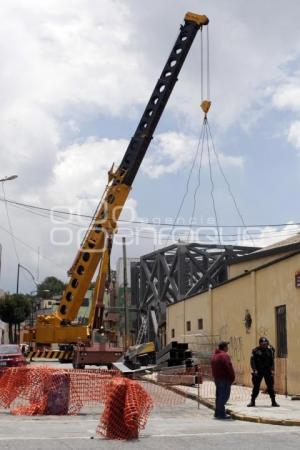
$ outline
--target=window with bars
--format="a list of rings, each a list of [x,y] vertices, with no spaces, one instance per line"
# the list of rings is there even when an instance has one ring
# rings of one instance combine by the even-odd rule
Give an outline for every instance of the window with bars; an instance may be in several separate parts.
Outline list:
[[[203,319],[201,318],[199,319],[198,320],[198,329],[201,330],[203,329]]]
[[[187,321],[186,324],[186,331],[191,331],[191,321]]]
[[[287,355],[287,334],[286,311],[286,305],[282,305],[275,308],[276,322],[276,338],[277,344],[276,349],[278,358],[285,358]]]

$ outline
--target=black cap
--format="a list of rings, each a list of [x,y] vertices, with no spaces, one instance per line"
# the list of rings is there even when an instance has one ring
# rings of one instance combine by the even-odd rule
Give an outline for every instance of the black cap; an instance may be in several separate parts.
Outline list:
[[[259,344],[269,344],[269,342],[267,338],[265,337],[260,337],[259,342]]]
[[[221,350],[228,346],[229,342],[227,341],[223,341],[225,340],[221,341],[220,341],[218,345],[218,349]]]

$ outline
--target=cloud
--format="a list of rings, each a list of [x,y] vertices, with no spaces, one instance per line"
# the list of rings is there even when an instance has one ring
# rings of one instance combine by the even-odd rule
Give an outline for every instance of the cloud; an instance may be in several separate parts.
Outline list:
[[[133,0],[129,2],[102,0],[101,6],[89,1],[43,1],[29,0],[25,3],[17,0],[3,4],[0,53],[5,64],[0,76],[0,82],[3,99],[0,106],[1,122],[1,134],[0,143],[5,156],[1,162],[5,174],[12,171],[22,173],[21,190],[36,191],[36,187],[48,182],[57,160],[57,154],[80,136],[84,140],[90,137],[85,125],[101,114],[111,118],[124,117],[138,121],[141,109],[145,104],[162,69],[185,13],[179,3],[168,0],[163,4],[169,20],[164,21],[164,13],[157,14],[157,1],[148,6],[147,14],[139,1]],[[280,66],[290,58],[299,44],[297,40],[298,26],[292,19],[299,7],[296,2],[287,12],[284,2],[278,2],[276,11],[269,22],[262,27],[262,18],[270,5],[254,2],[245,10],[235,1],[230,3],[231,7],[221,9],[215,3],[203,1],[202,9],[210,17],[211,57],[211,89],[213,100],[211,115],[216,124],[225,129],[237,121],[243,122],[245,112],[251,110],[258,100],[257,92],[264,86],[278,81],[284,74]],[[188,57],[168,106],[176,119],[169,128],[188,135],[197,132],[201,118],[200,107],[200,89],[199,42],[195,41]],[[172,161],[168,169],[162,167],[161,160],[154,170],[156,176],[167,171],[174,173],[183,160],[179,157],[178,162]],[[288,26],[288,39],[282,40],[278,32],[279,20],[283,29]],[[198,1],[191,1],[190,8],[198,11]],[[247,119],[251,122],[257,114],[248,114]],[[282,10],[287,20],[282,24]],[[257,18],[257,4],[261,13]],[[271,51],[275,46],[276,52]]]
[[[150,156],[146,157],[143,169],[151,178],[157,178],[165,174],[175,174],[191,166],[191,162],[194,160],[197,149],[198,149],[198,155],[197,160],[199,162],[202,145],[198,146],[199,141],[194,136],[181,133],[171,132],[159,134],[156,138],[153,144],[153,149]],[[219,157],[222,166],[233,167],[240,169],[243,168],[244,161],[242,157],[228,156],[220,152]],[[208,165],[208,161],[206,143],[204,143],[203,151],[203,157],[202,162],[204,167]],[[216,163],[214,155],[212,157],[213,162]],[[211,143],[209,141],[210,148],[212,151]]]
[[[290,115],[286,117],[289,122],[288,130],[284,133],[289,143],[293,145],[297,150],[300,150],[300,83],[299,79],[300,75],[299,71],[295,71],[294,75],[289,77],[287,81],[279,84],[274,90],[272,97],[272,103],[277,110],[289,111]]]
[[[291,124],[290,127],[288,134],[288,141],[299,150],[300,150],[300,120],[298,121],[296,121]]]
[[[132,40],[135,34],[130,22],[131,13],[127,6],[118,1],[102,0],[98,7],[90,1],[76,1],[71,4],[67,1],[52,1],[38,2],[34,0],[22,1],[13,0],[2,5],[2,16],[0,32],[0,56],[6,62],[0,74],[1,97],[0,114],[1,118],[0,125],[1,168],[4,174],[15,172],[19,173],[19,184],[22,194],[36,192],[37,186],[46,186],[56,163],[58,153],[64,151],[71,141],[83,136],[83,141],[90,135],[85,129],[85,125],[101,114],[112,117],[132,114],[142,94],[142,87],[144,78],[138,52],[132,49]],[[115,17],[111,26],[111,17]]]
[[[300,150],[300,85],[299,78],[300,74],[298,71],[295,76],[291,77],[287,83],[280,84],[274,92],[272,98],[273,105],[279,110],[282,110],[291,112],[293,118],[290,122],[289,128],[285,135],[289,143],[293,145],[296,149]]]
[[[8,197],[45,206],[59,205],[73,209],[79,208],[89,212],[93,210],[106,183],[106,174],[112,163],[120,160],[128,142],[130,130],[138,123],[140,116],[165,63],[186,11],[184,3],[176,0],[153,1],[146,6],[139,0],[102,0],[98,2],[87,0],[26,0],[12,0],[1,5],[0,54],[3,65],[0,75],[1,100],[0,109],[0,128],[1,176],[18,173],[19,179],[7,186]],[[278,108],[290,108],[298,114],[299,85],[296,72],[293,80],[285,64],[295,58],[300,48],[298,18],[300,13],[300,2],[290,0],[288,9],[285,1],[277,0],[275,10],[271,1],[253,1],[246,6],[238,0],[225,0],[221,9],[218,2],[203,0],[200,12],[210,17],[211,91],[213,103],[210,115],[217,131],[222,129],[225,140],[227,129],[234,125],[256,124],[258,110],[262,116],[268,99],[274,94],[274,105]],[[142,170],[152,177],[176,174],[190,166],[197,144],[196,137],[203,117],[200,108],[200,47],[198,39],[193,45],[181,73],[153,144],[153,153],[144,160]],[[39,245],[44,255],[64,266],[76,248],[75,242],[68,248],[54,248],[49,245],[49,226],[42,217],[25,215],[23,211],[10,208],[15,233],[36,249]],[[14,286],[15,266],[11,244],[4,231],[0,237],[4,246],[3,281],[6,286]],[[223,153],[220,139],[219,154],[222,165],[241,170],[245,164],[243,158]],[[21,261],[32,268],[36,263],[36,255],[20,244]],[[296,116],[289,133],[290,142],[298,146],[299,134]],[[189,9],[199,11],[199,0],[190,0]],[[52,269],[45,262],[45,274]],[[6,225],[3,213],[1,225]]]
[[[16,0],[5,4],[4,10],[5,26],[0,33],[11,36],[9,49],[2,45],[2,53],[6,52],[6,70],[2,74],[1,81],[7,88],[6,95],[13,94],[12,87],[17,88],[15,96],[38,104],[41,109],[46,109],[53,114],[63,111],[66,106],[81,103],[91,103],[112,114],[120,113],[131,101],[134,93],[139,94],[139,83],[137,79],[142,80],[143,76],[139,69],[138,56],[135,51],[130,51],[133,30],[130,24],[130,11],[122,2],[105,0],[101,0],[101,9],[88,1],[74,1],[71,6],[68,1],[46,1],[41,3],[31,0],[25,3]],[[114,16],[113,27],[111,25],[111,16]],[[10,95],[9,102],[13,100]]]
[[[89,138],[85,142],[70,145],[63,151],[58,152],[49,179],[42,184],[37,192],[26,190],[22,200],[45,208],[49,207],[55,210],[70,212],[70,216],[58,216],[54,212],[48,213],[40,210],[16,207],[8,204],[8,211],[20,262],[36,276],[38,261],[40,266],[40,280],[49,274],[56,276],[66,281],[66,273],[81,243],[87,228],[90,222],[90,218],[79,218],[77,214],[93,216],[108,181],[107,172],[111,167],[113,162],[119,163],[128,144],[128,140],[114,140]],[[2,287],[14,289],[16,276],[17,258],[15,254],[3,202],[1,204],[0,240],[3,244]],[[120,219],[133,220],[137,218],[137,203],[134,199],[129,198]],[[113,261],[122,254],[121,237],[116,236],[114,247]],[[22,289],[33,290],[34,286],[31,279],[26,279],[26,273],[22,273]],[[6,193],[10,194],[13,181],[6,188]],[[121,235],[127,232],[124,223],[121,227]],[[144,245],[138,248],[148,251],[148,247]],[[132,254],[132,249],[127,253]]]
[[[288,224],[282,227],[274,227],[270,226],[253,229],[248,230],[251,235],[251,230],[256,245],[260,247],[264,247],[272,245],[279,242],[284,241],[291,238],[295,235],[300,232],[300,226],[292,221],[289,221]],[[242,245],[252,245],[251,241],[244,240]]]
[[[36,189],[37,184],[46,184],[50,177],[61,138],[58,125],[54,118],[42,110],[29,103],[25,103],[20,100],[13,102],[11,106],[6,107],[0,122],[1,148],[1,165],[2,173],[8,174],[13,173],[19,174],[19,178],[18,182],[20,186],[28,191]]]
[[[290,80],[286,83],[280,84],[274,93],[272,98],[274,106],[279,109],[286,109],[291,110],[295,112],[300,112],[300,83],[299,79],[300,73],[296,72],[295,77],[290,78]]]
[[[237,124],[244,127],[245,119],[255,123],[254,118],[262,109],[267,112],[269,105],[266,101],[265,90],[286,79],[285,66],[299,51],[300,45],[298,27],[296,16],[300,14],[300,4],[295,0],[291,0],[288,10],[283,0],[276,1],[276,9],[270,0],[263,2],[255,0],[245,6],[238,0],[223,1],[221,9],[218,1],[203,1],[200,6],[200,13],[205,13],[210,19],[209,29],[210,41],[210,88],[212,100],[210,115],[219,127],[226,130],[231,126]],[[149,3],[146,15],[142,2],[134,1],[135,13],[133,19],[139,32],[141,45],[147,49],[148,60],[156,64],[148,64],[149,78],[153,79],[164,62],[172,42],[176,36],[176,24],[183,19],[186,10],[180,3],[173,0],[165,0],[164,7],[168,14],[168,21],[162,13],[157,15],[157,2]],[[200,46],[197,38],[187,58],[175,90],[175,95],[170,100],[170,106],[179,114],[181,126],[189,127],[194,129],[199,126],[199,104],[201,100],[201,85]],[[190,0],[189,9],[199,12],[199,0]],[[155,24],[155,36],[145,32],[149,23]],[[147,45],[150,38],[153,46]],[[202,36],[206,39],[206,28]]]
[[[97,203],[108,181],[107,174],[113,163],[119,164],[128,144],[127,140],[102,139],[98,140],[93,137],[89,137],[85,142],[71,145],[67,147],[64,151],[57,154],[56,160],[53,169],[53,176],[51,182],[45,191],[51,206],[56,202],[67,207],[77,204],[80,199],[97,199]]]

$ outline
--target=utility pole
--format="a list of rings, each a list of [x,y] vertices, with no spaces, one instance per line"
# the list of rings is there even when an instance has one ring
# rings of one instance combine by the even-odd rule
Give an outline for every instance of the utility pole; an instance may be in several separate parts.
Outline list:
[[[20,269],[20,265],[18,262],[17,277],[17,285],[16,292],[18,295],[19,291],[19,281]]]
[[[3,198],[5,202],[6,209],[8,222],[10,222],[9,216],[8,213],[8,209],[7,204],[5,191],[4,187],[4,183],[7,181],[16,180],[14,179],[18,178],[18,175],[13,175],[9,176],[5,176],[5,177],[0,179],[0,183],[2,183],[2,186]],[[18,260],[17,250],[15,244],[13,235],[11,235],[14,246],[17,258]],[[18,269],[17,288],[17,292],[18,294],[19,284],[19,266],[18,264]],[[1,268],[1,255],[2,247],[0,247],[0,270]]]
[[[127,301],[127,267],[126,246],[126,238],[122,236],[123,252],[123,274],[124,294],[124,344],[125,350],[127,350],[128,344],[128,332]]]

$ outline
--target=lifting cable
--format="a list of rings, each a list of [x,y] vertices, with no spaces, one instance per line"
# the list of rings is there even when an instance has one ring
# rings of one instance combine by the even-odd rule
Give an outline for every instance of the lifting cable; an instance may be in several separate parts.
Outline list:
[[[206,133],[207,143],[208,165],[209,163],[209,176],[211,184],[211,189],[210,193],[211,197],[215,220],[218,238],[219,244],[220,246],[221,244],[220,230],[217,212],[215,199],[214,197],[214,193],[215,187],[213,177],[211,159],[211,151],[209,143],[209,141],[207,133],[207,118],[205,115],[204,121]]]
[[[204,147],[204,139],[205,133],[204,120],[201,130],[200,136],[202,136],[201,145],[201,152],[200,156],[199,167],[197,177],[197,184],[194,192],[193,199],[193,206],[190,223],[192,226],[195,216],[196,207],[197,201],[197,195],[201,185],[201,173],[203,157]],[[204,99],[204,66],[203,57],[204,53],[203,48],[203,40],[202,27],[201,30],[201,43],[200,41],[201,48],[200,53],[201,69],[201,104]],[[209,98],[209,70],[207,70],[207,98]],[[190,225],[187,240],[189,241],[191,233],[191,227]],[[208,47],[208,24],[206,28],[207,30],[207,49]],[[209,58],[207,53],[207,69],[209,65]]]
[[[200,160],[199,164],[198,175],[198,183],[194,192],[193,206],[193,210],[191,218],[191,224],[193,219],[196,208],[196,200],[198,189],[200,188],[201,178],[201,171],[203,154],[204,144],[204,136],[205,132],[204,121],[201,129],[194,158],[187,178],[185,190],[174,221],[173,222],[171,229],[168,235],[166,245],[168,245],[172,234],[176,225],[179,215],[180,214],[188,194],[189,190],[189,186],[193,171],[198,157],[200,146],[201,146]],[[201,105],[203,104],[204,86],[204,72],[203,53],[204,55],[203,46],[203,37],[202,28],[201,26],[200,35],[201,36],[200,43],[200,54],[201,88]],[[191,232],[191,228],[189,228],[188,240]],[[207,86],[209,86],[208,75],[207,76]],[[207,56],[207,63],[209,62],[208,55]],[[206,28],[208,29],[208,25]]]
[[[174,221],[167,239],[166,245],[168,245],[168,243],[175,227],[180,213],[182,209],[187,196],[189,192],[189,186],[193,171],[198,157],[200,146],[203,141],[204,130],[203,126],[200,132],[200,133],[196,150],[188,176],[186,183],[185,191],[182,198],[181,202]],[[201,152],[201,159],[202,157],[202,150]]]
[[[239,208],[228,179],[226,176],[221,164],[219,156],[214,144],[211,129],[207,118],[207,114],[211,105],[210,96],[210,59],[209,36],[209,26],[206,27],[207,32],[206,59],[206,80],[207,100],[203,99],[203,52],[203,43],[202,32],[201,35],[201,107],[204,113],[203,125],[205,129],[205,133],[207,140],[209,170],[211,185],[211,195],[219,242],[221,244],[219,225],[214,195],[214,186],[211,159],[211,150],[209,144],[209,140],[211,143],[212,151],[214,155],[220,172],[227,186],[228,191],[238,215],[245,229],[247,234],[252,242],[252,246],[256,246],[253,238],[248,231],[243,217]]]
[[[188,236],[188,240],[190,239],[191,231],[191,226],[193,223],[195,215],[197,203],[197,195],[201,185],[201,172],[203,160],[204,146],[204,127],[202,127],[202,132],[201,149],[197,179],[197,184],[194,192],[193,199],[193,206],[190,223],[189,231]]]
[[[227,187],[229,194],[232,199],[235,208],[244,228],[252,243],[254,247],[255,246],[255,242],[252,235],[248,230],[241,212],[238,206],[237,201],[235,197],[231,188],[231,186],[227,177],[226,176],[221,164],[219,156],[215,148],[214,144],[210,127],[208,121],[207,122],[207,126],[209,133],[209,137],[211,141],[214,155],[221,174],[227,186]]]
[[[207,35],[207,47],[206,45],[207,53],[207,89],[207,99],[210,99],[210,61],[209,38],[209,26],[206,27]]]
[[[204,92],[204,51],[203,34],[201,28],[200,53],[200,59],[201,65],[200,72],[201,78],[200,82],[201,88],[201,106],[204,116],[199,138],[195,154],[187,179],[185,191],[167,240],[167,245],[173,231],[176,226],[179,215],[181,212],[189,191],[189,187],[193,171],[198,163],[197,182],[193,196],[193,205],[188,234],[185,239],[189,242],[191,234],[191,228],[196,214],[198,193],[201,185],[201,174],[204,158],[206,156],[209,170],[210,189],[210,193],[216,228],[218,241],[221,246],[221,238],[219,222],[215,197],[215,186],[213,172],[213,158],[216,162],[219,170],[226,184],[230,196],[233,202],[234,207],[254,247],[255,245],[254,239],[247,229],[244,219],[238,206],[237,201],[232,191],[231,186],[222,166],[219,155],[215,147],[211,130],[208,122],[207,115],[211,105],[210,96],[210,61],[209,38],[209,28],[207,25],[206,44],[206,80],[205,84],[206,92]],[[199,157],[199,163],[197,161]]]

